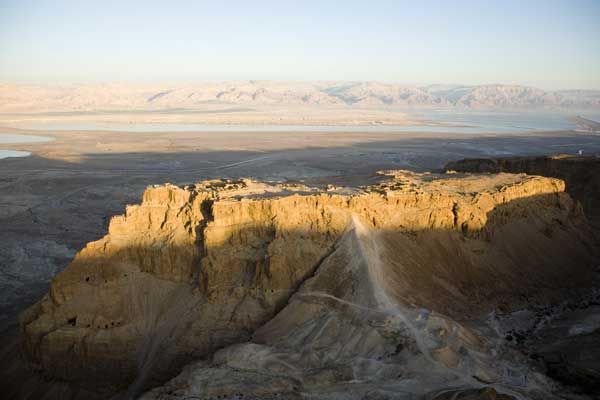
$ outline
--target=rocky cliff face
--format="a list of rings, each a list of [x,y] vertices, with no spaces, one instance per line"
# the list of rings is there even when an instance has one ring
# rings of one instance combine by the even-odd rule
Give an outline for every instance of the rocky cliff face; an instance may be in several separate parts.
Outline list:
[[[550,156],[515,157],[488,159],[465,159],[450,163],[446,166],[446,170],[454,170],[463,172],[494,173],[506,172],[511,173],[523,173],[558,178],[564,180],[566,184],[566,191],[576,200],[582,204],[586,215],[596,227],[600,229],[600,158],[596,156],[554,155]]]
[[[181,376],[145,395],[149,398],[238,396],[264,398],[283,393],[289,398],[310,395],[321,398],[354,389],[359,394],[402,390],[417,395],[460,385],[478,389],[484,383],[508,393],[544,393],[545,381],[496,340],[486,339],[474,321],[482,321],[494,310],[512,311],[522,305],[560,299],[564,292],[589,286],[597,252],[580,206],[565,192],[563,180],[523,175],[433,175],[392,171],[384,173],[379,184],[367,187],[318,189],[295,185],[276,185],[249,181],[209,181],[181,188],[170,185],[147,188],[140,205],[127,207],[125,215],[112,218],[107,236],[86,246],[53,282],[47,296],[21,316],[25,355],[33,367],[47,375],[109,393],[119,391],[130,398],[172,376],[191,360],[205,360],[189,366]],[[514,374],[530,376],[527,383],[520,382]]]

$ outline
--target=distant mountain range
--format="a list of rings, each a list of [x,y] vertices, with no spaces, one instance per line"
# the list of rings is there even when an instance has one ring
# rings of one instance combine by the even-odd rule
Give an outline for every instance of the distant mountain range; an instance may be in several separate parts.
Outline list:
[[[267,105],[295,106],[350,107],[370,108],[379,107],[486,109],[600,109],[600,90],[574,90],[546,91],[531,87],[499,84],[470,86],[460,85],[442,85],[412,86],[375,82],[284,82],[262,81],[236,81],[195,84],[160,85],[96,84],[53,86],[44,86],[0,84],[0,112],[71,111],[151,109],[187,109],[202,108],[208,105],[237,105],[247,107]]]

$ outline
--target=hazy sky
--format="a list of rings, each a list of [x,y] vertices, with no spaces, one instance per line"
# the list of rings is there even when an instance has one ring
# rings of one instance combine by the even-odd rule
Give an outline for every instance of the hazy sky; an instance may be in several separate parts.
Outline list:
[[[233,79],[375,80],[405,83],[508,83],[533,85],[547,89],[568,88],[600,88],[600,0],[541,1],[513,0],[483,1],[355,1],[347,0],[327,1],[193,0],[135,1],[0,0],[0,80],[25,82],[190,81]]]

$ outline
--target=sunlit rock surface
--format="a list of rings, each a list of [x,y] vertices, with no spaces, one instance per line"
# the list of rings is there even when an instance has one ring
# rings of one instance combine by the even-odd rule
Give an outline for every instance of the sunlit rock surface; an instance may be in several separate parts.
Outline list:
[[[495,314],[509,315],[525,307],[561,302],[567,294],[584,293],[593,286],[598,250],[581,206],[566,193],[564,182],[555,178],[509,174],[482,175],[428,174],[387,171],[376,185],[361,188],[333,187],[323,190],[297,185],[270,184],[251,181],[209,181],[181,188],[168,185],[147,188],[140,205],[129,206],[124,216],[113,217],[106,237],[88,244],[54,280],[48,295],[21,316],[25,356],[33,367],[49,377],[67,381],[104,393],[135,397],[154,386],[143,398],[414,398],[461,399],[550,398],[563,389],[508,342]]]
[[[600,293],[598,281],[600,270],[600,261],[597,261],[596,275],[591,294],[582,298],[568,296],[541,306],[530,307],[501,316],[496,314],[493,322],[502,334],[520,350],[526,352],[542,367],[546,374],[570,387],[578,393],[591,394],[595,399],[600,391],[600,327]],[[561,154],[549,156],[516,157],[492,159],[466,159],[447,164],[446,169],[467,172],[497,173],[501,172],[524,173],[557,177],[564,180],[566,184],[566,191],[581,204],[587,219],[592,227],[596,242],[600,236],[600,157],[594,156]]]

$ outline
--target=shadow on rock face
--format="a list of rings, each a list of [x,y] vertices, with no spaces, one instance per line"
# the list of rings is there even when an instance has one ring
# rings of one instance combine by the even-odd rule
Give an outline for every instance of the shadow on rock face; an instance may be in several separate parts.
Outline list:
[[[578,393],[597,394],[600,389],[597,384],[600,380],[600,366],[596,360],[600,359],[600,349],[597,326],[588,324],[587,320],[595,318],[598,301],[597,295],[595,299],[571,302],[562,313],[567,315],[582,314],[578,321],[572,317],[559,319],[556,323],[539,329],[535,338],[527,342],[527,350],[531,352],[531,356],[540,363],[549,376],[572,388]],[[452,171],[471,172],[498,173],[504,172],[535,174],[563,179],[566,184],[566,190],[574,199],[580,203],[593,229],[592,233],[597,242],[600,237],[600,160],[597,156],[577,156],[559,155],[557,156],[511,157],[502,158],[466,159],[450,163],[445,168]],[[552,309],[565,308],[560,301],[555,301],[555,306],[545,307],[544,318],[553,318]],[[571,334],[570,326],[583,326],[587,331],[582,334]]]
[[[508,311],[533,303],[553,301],[591,285],[597,249],[591,240],[584,216],[553,179],[503,177],[511,182],[473,194],[461,192],[463,183],[447,181],[429,191],[413,190],[414,176],[396,177],[389,183],[360,194],[317,193],[245,198],[224,197],[209,190],[168,186],[148,189],[141,205],[129,207],[125,216],[112,219],[108,236],[89,244],[53,282],[49,294],[21,316],[25,355],[30,364],[45,376],[108,395],[134,398],[148,388],[162,384],[188,365],[178,377],[146,394],[144,398],[238,396],[264,398],[278,393],[295,398],[307,393],[316,398],[354,391],[358,394],[401,393],[423,396],[429,388],[492,386],[499,391],[543,395],[549,390],[547,379],[528,367],[527,361],[478,323],[499,307]]]
[[[487,173],[499,173],[503,172],[514,173],[523,173],[558,178],[564,180],[566,184],[566,190],[573,198],[581,203],[587,216],[598,229],[600,225],[600,158],[596,156],[580,157],[563,155],[561,156],[543,156],[498,158],[466,159],[452,162],[446,165],[444,169],[464,172]]]

